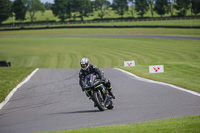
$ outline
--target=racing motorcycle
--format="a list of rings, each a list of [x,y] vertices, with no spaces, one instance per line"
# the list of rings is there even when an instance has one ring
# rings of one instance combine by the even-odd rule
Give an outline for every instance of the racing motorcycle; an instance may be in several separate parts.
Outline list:
[[[112,96],[110,96],[108,91],[107,89],[101,82],[95,74],[90,74],[85,77],[85,83],[84,87],[86,95],[90,97],[93,101],[96,108],[97,106],[100,111],[104,111],[106,108],[109,109],[113,109],[114,105],[113,107]]]

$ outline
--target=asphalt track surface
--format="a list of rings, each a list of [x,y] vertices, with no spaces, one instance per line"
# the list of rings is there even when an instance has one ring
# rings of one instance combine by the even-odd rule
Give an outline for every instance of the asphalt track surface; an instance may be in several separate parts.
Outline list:
[[[39,69],[30,80],[17,90],[9,101],[0,111],[0,133],[25,133],[60,130],[80,128],[95,126],[101,126],[121,124],[125,124],[148,121],[176,117],[200,115],[200,97],[168,86],[154,83],[145,82],[131,76],[116,69],[102,69],[105,73],[105,77],[109,78],[112,82],[113,90],[117,98],[114,100],[114,109],[101,112],[93,106],[93,102],[87,98],[84,92],[82,92],[78,84],[78,77],[79,69]]]

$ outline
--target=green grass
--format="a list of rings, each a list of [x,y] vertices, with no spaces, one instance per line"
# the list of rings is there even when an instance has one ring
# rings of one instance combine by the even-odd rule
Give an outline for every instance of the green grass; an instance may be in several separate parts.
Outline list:
[[[102,68],[108,68],[119,67],[126,70],[130,71],[140,76],[162,81],[170,83],[196,91],[200,92],[200,45],[198,40],[185,40],[171,39],[131,38],[122,38],[90,37],[27,37],[23,38],[1,38],[0,43],[0,60],[6,60],[12,62],[13,67],[28,67],[51,68],[80,68],[79,64],[79,60],[83,57],[88,57],[92,63]],[[148,74],[148,65],[161,65],[165,65],[165,73],[157,74]],[[136,67],[132,68],[123,68],[123,61],[129,60],[133,60],[133,58],[136,62]]]
[[[149,19],[145,20],[140,20],[119,22],[115,21],[111,22],[111,21],[102,23],[104,22],[97,23],[97,22],[82,24],[77,24],[72,22],[70,26],[200,26],[200,19],[182,20],[152,20]]]
[[[199,127],[200,121],[200,116],[191,116],[187,117],[184,117],[167,119],[152,121],[148,122],[138,123],[123,125],[108,126],[102,127],[90,127],[79,129],[67,130],[63,131],[59,131],[45,132],[48,133],[95,133],[105,133],[103,132],[112,133],[199,133],[200,131],[200,125]]]
[[[2,102],[12,89],[18,85],[16,84],[18,84],[29,74],[35,69],[33,68],[20,68],[12,67],[6,68],[8,67],[2,68],[0,66],[0,102]]]
[[[198,29],[185,29],[167,28],[126,28],[114,29],[94,28],[90,29],[86,28],[79,28],[77,29],[57,29],[39,30],[28,30],[10,31],[0,31],[0,37],[3,36],[21,36],[26,35],[24,36],[31,35],[54,35],[106,35],[119,35],[123,34],[127,35],[131,34],[138,35],[174,35],[193,36],[200,36],[200,30]]]
[[[46,10],[43,14],[40,12],[36,12],[35,18],[36,17],[34,21],[47,21],[54,20],[59,21],[59,19],[53,15],[52,11],[50,10]],[[16,21],[15,18],[10,17],[9,19],[3,22],[3,24],[6,23],[12,23],[14,21],[15,22],[19,22],[21,21]],[[22,22],[30,22],[31,20],[29,15],[28,14],[27,12],[26,15],[26,20]]]

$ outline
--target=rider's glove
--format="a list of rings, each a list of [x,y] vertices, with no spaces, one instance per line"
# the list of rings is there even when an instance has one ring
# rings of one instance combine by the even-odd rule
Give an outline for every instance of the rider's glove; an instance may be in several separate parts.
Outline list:
[[[104,82],[106,84],[108,84],[109,80],[107,79],[105,79]]]
[[[100,80],[102,82],[104,82],[105,78],[102,77]]]
[[[86,91],[84,90],[90,87],[88,85],[84,85],[82,88],[82,91]]]

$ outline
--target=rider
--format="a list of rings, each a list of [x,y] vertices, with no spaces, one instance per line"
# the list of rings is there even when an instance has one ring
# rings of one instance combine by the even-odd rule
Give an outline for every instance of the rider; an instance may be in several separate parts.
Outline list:
[[[93,74],[97,74],[101,80],[101,81],[108,89],[109,94],[111,95],[114,100],[115,98],[115,97],[113,93],[112,94],[112,89],[111,84],[109,80],[110,79],[105,78],[104,75],[103,71],[100,70],[97,66],[90,64],[90,62],[88,58],[82,58],[80,62],[81,68],[80,72],[79,73],[79,84],[81,87],[83,92],[84,90],[84,80],[86,76],[93,73]]]

